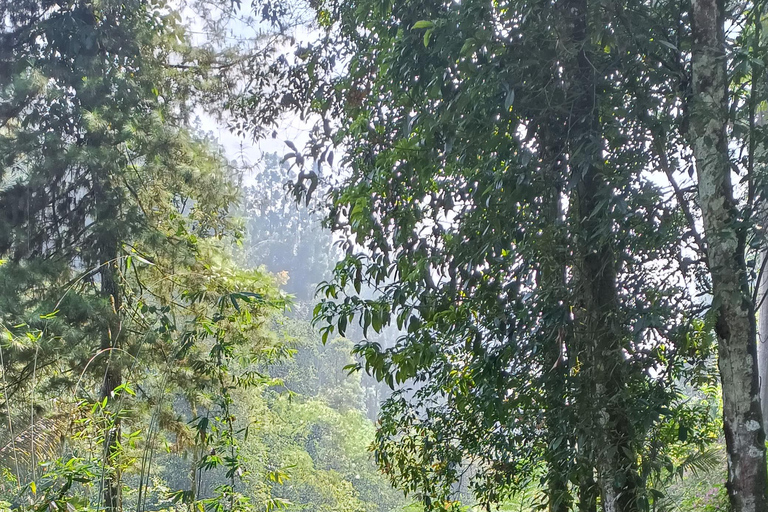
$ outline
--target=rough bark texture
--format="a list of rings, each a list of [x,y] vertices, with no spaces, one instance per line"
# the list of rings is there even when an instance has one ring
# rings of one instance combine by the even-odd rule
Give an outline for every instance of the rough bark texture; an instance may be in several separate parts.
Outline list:
[[[615,257],[607,241],[601,242],[599,219],[583,220],[596,209],[599,198],[604,195],[604,184],[595,171],[589,169],[578,187],[578,215],[582,218],[581,231],[586,240],[592,240],[583,247],[576,272],[579,281],[578,308],[575,312],[577,337],[580,341],[584,378],[593,384],[592,390],[584,389],[580,396],[583,401],[588,401],[594,415],[592,438],[595,444],[592,448],[597,466],[603,512],[630,512],[638,510],[641,486],[633,444],[633,428],[625,413],[629,405],[621,395],[625,386],[625,362],[622,356],[622,330],[617,321],[619,307],[616,282]]]
[[[757,287],[758,291],[756,308],[758,312],[758,329],[757,352],[761,403],[764,432],[768,425],[768,249],[763,249],[760,259]],[[768,148],[755,137],[755,133],[758,127],[765,127],[768,118],[763,110],[757,111],[758,98],[765,97],[765,85],[760,66],[753,62],[752,67],[752,79],[750,95],[750,114],[749,172],[754,173],[754,162],[759,153],[760,157],[765,158]],[[754,24],[754,39],[760,42],[765,8],[763,3],[760,7],[760,15],[755,17]],[[768,212],[763,204],[759,206],[757,215],[761,218],[763,223],[768,221]]]
[[[734,512],[765,512],[768,508],[766,497],[766,455],[760,402],[756,348],[756,324],[754,307],[750,296],[744,255],[745,235],[740,226],[730,176],[726,130],[728,116],[724,24],[724,6],[722,0],[692,0],[693,33],[692,64],[693,103],[691,110],[691,139],[698,177],[699,196],[708,250],[708,261],[713,287],[713,307],[717,317],[715,328],[719,345],[719,365],[723,391],[724,426],[728,458],[728,491]]]

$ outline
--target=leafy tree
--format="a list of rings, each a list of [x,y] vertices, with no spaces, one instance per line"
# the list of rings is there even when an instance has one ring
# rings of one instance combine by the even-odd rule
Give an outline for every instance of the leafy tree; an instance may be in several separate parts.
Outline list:
[[[375,427],[359,409],[347,407],[339,409],[330,406],[325,397],[310,398],[297,395],[290,399],[284,395],[269,398],[264,426],[258,435],[258,447],[264,451],[264,458],[270,466],[282,468],[287,478],[274,487],[271,492],[289,503],[288,510],[339,510],[379,512],[401,510],[406,504],[400,492],[390,487],[385,477],[378,472],[367,448],[373,439]]]
[[[657,143],[647,112],[666,108],[668,80],[647,66],[634,30],[643,30],[666,41],[668,34],[655,21],[680,18],[677,4],[632,2],[611,4],[577,1],[560,3],[390,2],[350,6],[331,2],[318,5],[318,20],[328,28],[334,54],[324,59],[323,49],[307,57],[309,78],[319,80],[314,104],[321,115],[343,119],[333,141],[348,149],[344,182],[332,192],[328,225],[336,231],[347,254],[322,290],[326,298],[318,311],[326,338],[336,329],[343,334],[357,317],[365,336],[392,322],[406,332],[392,349],[364,340],[356,348],[367,370],[396,389],[410,381],[417,385],[397,390],[383,411],[377,451],[381,466],[406,490],[420,493],[427,508],[455,508],[456,486],[467,474],[474,494],[482,503],[497,503],[526,484],[542,464],[548,464],[549,507],[556,511],[570,508],[570,482],[576,482],[581,510],[594,510],[598,500],[606,510],[646,509],[655,495],[647,489],[650,474],[666,456],[650,447],[678,392],[677,384],[708,356],[702,331],[691,330],[690,320],[699,310],[679,277],[681,252],[700,240],[686,230],[690,212],[658,188],[648,174],[647,151]],[[350,65],[340,78],[331,64],[339,48]],[[329,154],[311,143],[297,164]],[[311,189],[311,171],[303,171],[298,181]],[[364,285],[375,291],[373,299],[360,292]]]
[[[255,185],[245,188],[244,195],[245,234],[248,241],[244,246],[245,264],[252,266],[264,265],[271,273],[287,272],[288,281],[284,289],[294,295],[297,301],[304,303],[313,300],[316,285],[327,277],[335,261],[335,254],[330,233],[322,229],[320,213],[302,205],[297,205],[290,193],[289,185],[293,176],[288,166],[281,163],[277,154],[266,154],[262,164],[263,168],[254,175]]]

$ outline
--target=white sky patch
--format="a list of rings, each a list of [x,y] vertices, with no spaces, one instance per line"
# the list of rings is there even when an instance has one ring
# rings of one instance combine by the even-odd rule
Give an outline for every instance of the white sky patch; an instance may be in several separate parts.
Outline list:
[[[253,12],[249,1],[243,0],[241,10],[234,12],[225,11],[219,4],[182,0],[176,4],[193,45],[213,48],[218,51],[234,48],[244,51],[256,51],[281,40],[292,40],[300,43],[312,39],[312,33],[307,28],[311,20],[311,11],[307,3],[300,1],[290,4],[291,11],[287,17],[290,21],[280,27],[273,27],[259,21],[260,15]],[[300,120],[297,115],[283,116],[271,135],[257,140],[249,133],[239,135],[229,128],[228,123],[231,118],[228,113],[214,115],[201,106],[194,109],[196,127],[213,138],[223,149],[225,156],[244,172],[243,185],[249,186],[254,184],[265,154],[276,153],[281,156],[289,151],[284,141],[289,140],[301,148],[307,142],[312,123]],[[289,45],[278,46],[278,51],[289,57]],[[207,19],[202,18],[201,10],[205,11]],[[248,78],[244,77],[241,84]]]

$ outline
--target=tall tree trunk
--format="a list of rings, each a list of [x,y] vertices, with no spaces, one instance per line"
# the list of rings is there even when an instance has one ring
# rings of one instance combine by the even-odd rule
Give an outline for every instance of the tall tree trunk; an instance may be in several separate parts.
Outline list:
[[[120,446],[121,426],[119,406],[119,397],[115,397],[115,391],[122,383],[122,374],[117,349],[121,348],[122,328],[122,290],[118,279],[119,273],[118,260],[119,234],[114,232],[112,222],[117,214],[119,201],[115,199],[116,195],[109,182],[110,176],[105,171],[95,171],[94,188],[97,205],[97,244],[96,251],[100,268],[100,289],[102,297],[109,303],[101,338],[100,351],[109,350],[101,388],[101,400],[107,399],[107,410],[110,417],[109,431],[105,432],[103,447],[103,463],[106,469],[102,484],[103,500],[104,508],[109,512],[118,512],[122,510],[122,490],[121,473],[118,461]]]
[[[586,450],[595,460],[603,512],[633,512],[639,510],[643,484],[638,472],[637,455],[634,451],[634,430],[626,412],[632,405],[628,396],[624,396],[627,376],[627,364],[623,352],[626,334],[620,320],[620,305],[617,281],[617,259],[613,247],[612,221],[607,204],[614,193],[601,169],[603,157],[603,140],[600,124],[599,85],[595,65],[598,60],[590,39],[588,19],[589,5],[587,0],[572,0],[565,2],[571,25],[571,47],[577,58],[570,58],[571,73],[569,88],[573,103],[570,125],[569,146],[571,173],[578,177],[575,190],[573,218],[576,241],[576,256],[573,270],[576,287],[574,333],[579,349],[582,385],[579,396],[581,410],[591,411],[592,422],[586,435],[593,445]]]
[[[712,307],[717,315],[715,329],[718,340],[719,366],[723,392],[724,426],[728,459],[728,492],[734,512],[763,512],[768,511],[765,439],[761,409],[756,348],[756,325],[754,305],[751,299],[744,255],[746,233],[740,225],[739,213],[733,195],[726,129],[728,120],[727,81],[724,28],[724,2],[720,0],[692,0],[693,37],[692,58],[693,103],[691,110],[691,138],[698,179],[698,189],[707,244],[709,270],[712,278],[713,296]]]
[[[121,426],[118,407],[115,401],[114,391],[122,382],[121,370],[118,361],[118,354],[110,351],[102,383],[101,398],[108,400],[108,408],[113,414],[111,418],[112,423],[104,439],[103,458],[105,466],[111,470],[105,475],[103,487],[105,509],[110,512],[119,512],[122,508],[122,497],[121,470],[115,460],[118,455],[119,449]],[[103,263],[101,274],[101,290],[103,295],[110,303],[109,317],[107,321],[107,328],[102,338],[101,350],[119,348],[119,342],[121,326],[120,314],[121,308],[121,293],[115,278],[117,262],[116,251],[112,251],[112,256]]]
[[[575,272],[578,282],[576,318],[576,334],[584,367],[582,371],[584,383],[579,395],[583,410],[591,410],[594,420],[590,437],[592,444],[589,451],[595,458],[603,512],[630,512],[638,510],[642,484],[638,474],[637,457],[633,445],[633,428],[625,412],[631,406],[627,397],[621,396],[625,389],[626,362],[622,354],[623,327],[618,323],[619,305],[617,290],[616,261],[608,240],[602,239],[599,215],[586,220],[598,205],[600,198],[605,196],[605,185],[593,166],[589,166],[577,188],[577,216],[582,220],[578,230],[583,240]]]
[[[578,512],[597,512],[597,499],[599,494],[597,486],[593,476],[593,469],[590,464],[588,468],[582,468],[584,474],[580,477],[579,490],[579,495]]]
[[[541,270],[537,285],[538,292],[546,297],[546,303],[554,305],[544,313],[544,322],[553,326],[544,345],[546,357],[547,371],[544,376],[544,388],[547,405],[545,416],[548,438],[548,445],[546,455],[548,512],[570,512],[573,500],[569,487],[569,475],[571,468],[571,453],[575,444],[575,436],[570,426],[568,405],[566,399],[568,392],[568,370],[564,350],[571,331],[568,320],[567,270],[564,258],[555,248],[567,246],[567,242],[562,235],[564,210],[561,198],[566,165],[564,155],[565,133],[553,134],[557,126],[563,126],[562,119],[547,117],[538,129],[540,148],[540,159],[544,181],[551,186],[545,195],[546,217],[543,221],[550,243],[544,245],[542,253],[538,254]]]
[[[757,351],[761,406],[764,431],[768,423],[768,251],[764,251],[761,256],[761,268],[765,268],[759,276],[758,291],[758,330]]]
[[[546,455],[547,471],[547,486],[548,508],[549,512],[570,512],[573,500],[569,487],[569,475],[571,467],[571,451],[573,447],[574,434],[567,429],[572,424],[568,419],[569,412],[566,400],[567,390],[567,366],[562,360],[562,346],[563,338],[567,336],[565,328],[561,328],[549,341],[545,350],[549,360],[554,361],[554,366],[549,371],[544,384],[546,395],[547,409],[545,418],[548,436],[547,440],[548,444]]]
[[[764,432],[768,427],[768,249],[763,249],[760,255],[759,262],[758,282],[755,284],[758,291],[756,308],[758,313],[758,322],[757,353],[761,403]],[[763,110],[758,111],[757,107],[760,99],[765,97],[765,89],[764,76],[759,65],[752,62],[749,105],[750,125],[749,156],[748,172],[753,173],[755,160],[759,157],[765,158],[768,148],[764,143],[759,143],[755,135],[758,127],[765,127],[767,119]],[[751,36],[753,39],[751,51],[759,58],[762,51],[762,27],[764,20],[765,0],[754,2],[753,9],[757,11],[753,18],[754,32]],[[757,209],[758,218],[765,222],[768,218],[768,212],[764,206],[760,205]]]

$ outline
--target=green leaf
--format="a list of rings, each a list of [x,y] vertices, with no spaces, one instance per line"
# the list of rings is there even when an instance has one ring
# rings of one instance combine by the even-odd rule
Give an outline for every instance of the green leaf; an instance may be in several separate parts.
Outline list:
[[[135,258],[142,263],[149,265],[154,265],[154,263],[147,259],[137,254],[134,254]]]
[[[670,49],[677,51],[679,51],[679,49],[673,44],[667,41],[663,40],[658,40],[658,43]]]
[[[513,105],[515,97],[515,91],[514,89],[510,89],[506,96],[505,101],[505,110],[509,111],[510,107]]]
[[[477,41],[475,38],[469,38],[465,40],[465,41],[460,51],[460,56],[464,57],[468,56],[473,53],[476,47]]]
[[[434,27],[434,23],[432,21],[424,20],[420,20],[415,23],[412,27],[412,29],[429,29]]]
[[[431,28],[427,30],[426,30],[424,34],[423,41],[425,47],[428,47],[431,37],[434,31],[435,30]]]

